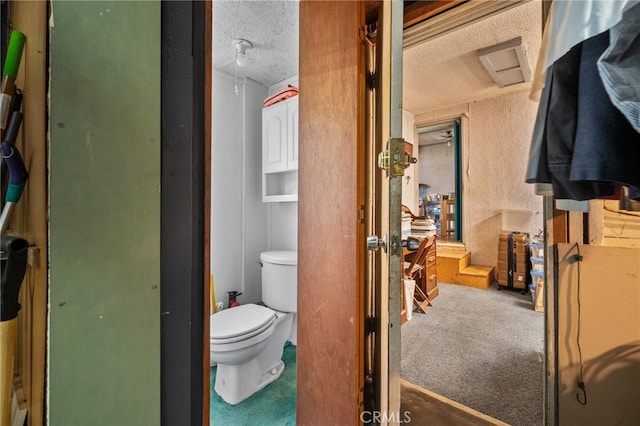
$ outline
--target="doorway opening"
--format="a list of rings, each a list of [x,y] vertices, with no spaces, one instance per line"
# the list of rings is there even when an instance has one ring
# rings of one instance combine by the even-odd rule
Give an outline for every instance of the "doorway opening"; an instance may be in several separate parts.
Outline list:
[[[420,216],[425,216],[433,220],[436,228],[436,234],[441,242],[463,242],[462,215],[462,207],[463,203],[462,194],[461,157],[461,128],[459,119],[449,121],[417,126],[418,142],[419,151],[417,176],[419,188],[418,207]]]
[[[298,1],[215,1],[212,6],[213,14],[211,184],[211,306],[213,314],[211,322],[212,358],[210,392],[210,424],[225,424],[230,417],[239,423],[277,424],[295,424],[296,363],[296,294],[294,281],[291,289],[276,297],[264,289],[264,275],[283,272],[289,284],[297,266],[297,96],[274,96],[291,86],[298,90]],[[251,358],[239,360],[243,354],[225,358],[214,350],[230,339],[225,328],[229,323],[258,343],[269,342]],[[235,373],[242,375],[254,368],[258,373],[234,382]],[[250,320],[265,315],[263,324],[249,324]],[[238,317],[226,322],[231,313]]]
[[[462,245],[454,249],[443,244],[436,247],[437,264],[434,273],[429,270],[427,277],[437,276],[438,291],[424,314],[415,309],[411,319],[402,324],[401,378],[429,391],[434,397],[454,401],[468,408],[511,424],[542,424],[544,407],[544,313],[535,310],[534,301],[529,291],[498,291],[494,273],[499,267],[499,236],[508,229],[502,229],[502,212],[510,209],[542,212],[542,199],[531,193],[523,179],[537,106],[530,98],[527,84],[498,88],[483,68],[476,52],[487,46],[517,37],[503,22],[519,22],[513,29],[520,32],[533,67],[542,34],[541,5],[536,2],[526,2],[491,17],[476,21],[418,45],[407,46],[405,37],[403,84],[403,108],[414,118],[419,154],[417,180],[419,187],[420,214],[438,216],[440,244],[449,240]],[[481,286],[460,277],[462,269],[451,273],[451,265],[470,259],[470,266],[482,265],[491,271]],[[453,199],[451,233],[443,225],[443,200],[446,204]],[[534,215],[527,234],[530,241],[542,228],[542,215]],[[437,157],[445,158],[447,168],[438,169],[439,164],[430,161]],[[421,140],[428,137],[434,139],[434,148]],[[440,176],[447,181],[442,187],[437,180]]]

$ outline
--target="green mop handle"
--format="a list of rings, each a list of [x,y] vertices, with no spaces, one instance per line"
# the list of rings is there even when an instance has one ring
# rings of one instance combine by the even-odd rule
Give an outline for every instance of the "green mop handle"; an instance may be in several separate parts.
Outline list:
[[[20,304],[16,305],[17,295],[23,276],[12,278],[5,275],[7,265],[3,265],[0,301],[0,424],[5,425],[11,424],[11,387],[13,376],[14,361],[17,337],[17,310]],[[11,34],[3,71],[3,76],[0,91],[0,140],[4,141],[5,131],[11,107],[12,98],[15,90],[15,80],[17,75],[26,37],[20,32],[14,30]]]
[[[11,33],[3,70],[3,76],[0,91],[0,140],[4,139],[4,134],[7,124],[11,103],[15,88],[15,81],[19,68],[26,38],[24,34],[19,31],[15,30]]]

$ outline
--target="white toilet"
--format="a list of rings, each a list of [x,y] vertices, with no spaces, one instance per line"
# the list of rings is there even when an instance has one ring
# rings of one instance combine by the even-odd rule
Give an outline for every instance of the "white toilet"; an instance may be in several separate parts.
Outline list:
[[[263,302],[268,306],[247,304],[221,311],[210,316],[210,341],[211,363],[217,363],[215,390],[225,402],[234,405],[239,403],[278,378],[285,368],[282,358],[284,346],[287,340],[296,343],[295,313],[297,309],[297,253],[290,251],[270,251],[261,253]]]

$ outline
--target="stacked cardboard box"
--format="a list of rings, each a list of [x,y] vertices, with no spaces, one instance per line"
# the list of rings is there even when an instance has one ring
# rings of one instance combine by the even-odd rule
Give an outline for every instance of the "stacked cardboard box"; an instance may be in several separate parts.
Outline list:
[[[527,233],[501,233],[499,237],[497,277],[498,285],[503,286],[526,290],[530,281],[530,261],[529,238]],[[511,240],[511,250],[508,248]]]

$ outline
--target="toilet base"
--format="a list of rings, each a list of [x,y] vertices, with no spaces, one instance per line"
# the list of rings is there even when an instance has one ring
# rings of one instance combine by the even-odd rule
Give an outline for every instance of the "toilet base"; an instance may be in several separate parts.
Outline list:
[[[285,344],[290,333],[293,314],[277,313],[276,326],[265,349],[256,357],[244,363],[235,365],[218,364],[214,389],[217,394],[228,404],[235,405],[249,397],[280,377],[285,367],[282,357]],[[215,359],[214,353],[211,359]]]
[[[218,365],[214,390],[227,404],[236,405],[249,397],[280,377],[285,367],[284,362],[281,360],[274,366],[264,371],[260,372],[258,363],[255,359],[247,363],[239,366],[222,365]]]

